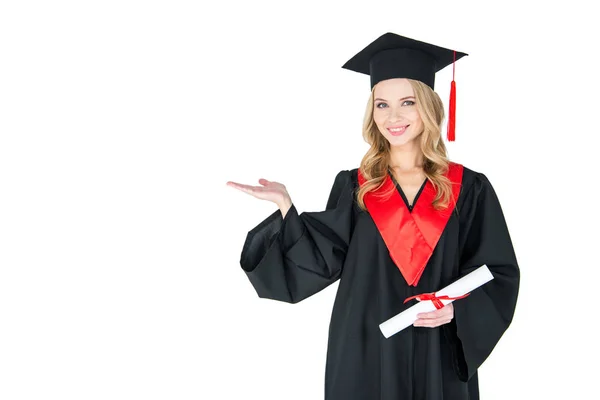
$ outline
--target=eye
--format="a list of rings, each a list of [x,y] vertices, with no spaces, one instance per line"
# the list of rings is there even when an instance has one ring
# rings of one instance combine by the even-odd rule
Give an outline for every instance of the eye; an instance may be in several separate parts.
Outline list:
[[[403,102],[403,105],[414,105],[415,103],[416,102],[409,100],[407,100]],[[408,103],[410,104],[407,104]]]
[[[374,107],[379,108],[385,108],[380,106],[384,106],[387,107],[387,104],[382,102],[375,105],[377,106]]]

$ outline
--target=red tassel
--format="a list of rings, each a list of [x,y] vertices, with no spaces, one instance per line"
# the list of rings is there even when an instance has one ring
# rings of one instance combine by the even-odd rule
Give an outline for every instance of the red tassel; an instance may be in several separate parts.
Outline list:
[[[450,99],[449,104],[449,110],[448,129],[447,136],[449,141],[455,141],[455,127],[456,105],[456,85],[454,79],[451,83]]]
[[[455,119],[456,113],[456,95],[455,72],[455,65],[456,53],[454,50],[453,69],[453,79],[451,83],[451,87],[449,105],[449,113],[447,129],[448,127],[447,136],[449,141],[455,141],[455,127],[456,123]]]

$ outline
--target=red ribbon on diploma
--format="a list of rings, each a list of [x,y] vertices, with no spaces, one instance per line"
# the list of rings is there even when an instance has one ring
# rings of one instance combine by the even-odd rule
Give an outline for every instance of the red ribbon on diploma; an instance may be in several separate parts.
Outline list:
[[[429,293],[421,294],[409,297],[403,302],[405,303],[413,299],[417,299],[419,301],[426,301],[431,300],[436,308],[436,309],[440,309],[445,306],[440,300],[451,300],[462,299],[468,296],[471,293],[468,293],[462,296],[456,297],[450,297],[446,295],[440,296],[436,296],[435,292]]]

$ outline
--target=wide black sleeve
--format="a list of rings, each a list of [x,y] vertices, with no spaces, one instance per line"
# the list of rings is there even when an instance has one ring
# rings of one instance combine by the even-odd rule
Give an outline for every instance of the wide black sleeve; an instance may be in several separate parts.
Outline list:
[[[292,303],[296,303],[320,291],[339,279],[342,269],[351,235],[354,184],[351,171],[342,171],[336,176],[325,211],[298,213],[293,204],[283,219],[279,209],[248,233],[241,255],[241,265],[259,297],[272,299]]]
[[[520,273],[509,232],[498,198],[491,184],[485,175],[478,173],[462,208],[460,217],[462,221],[461,228],[465,233],[461,237],[462,250],[460,260],[460,275],[464,276],[485,264],[493,275],[494,279],[473,291],[468,297],[454,302],[454,320],[445,327],[445,333],[450,337],[453,348],[455,369],[460,379],[466,381],[471,378],[490,354],[512,321],[518,296]]]

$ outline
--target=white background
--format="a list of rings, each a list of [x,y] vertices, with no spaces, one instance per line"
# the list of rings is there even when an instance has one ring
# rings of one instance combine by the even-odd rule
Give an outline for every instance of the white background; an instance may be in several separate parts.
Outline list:
[[[238,263],[246,233],[277,208],[224,186],[227,179],[254,184],[260,177],[285,182],[299,211],[323,210],[336,172],[357,167],[366,149],[360,131],[369,89],[368,78],[339,67],[379,35],[389,31],[471,54],[457,63],[457,142],[449,144],[450,158],[487,175],[499,195],[522,270],[522,286],[514,322],[480,371],[481,399],[598,398],[593,364],[598,356],[597,333],[590,327],[597,322],[598,257],[594,257],[598,238],[596,148],[599,81],[592,37],[599,37],[595,14],[582,2],[519,2],[343,1],[246,1],[225,2],[91,1],[4,1],[0,8],[0,399],[322,399],[327,331],[337,283],[296,306],[258,298]],[[437,74],[436,89],[447,106],[452,67]]]

